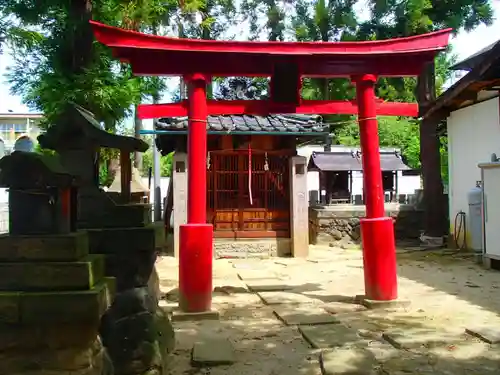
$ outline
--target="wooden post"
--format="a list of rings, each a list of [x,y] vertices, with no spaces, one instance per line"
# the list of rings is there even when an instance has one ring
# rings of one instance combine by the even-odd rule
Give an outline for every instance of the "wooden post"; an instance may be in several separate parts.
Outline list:
[[[181,311],[185,313],[196,313],[207,312],[211,310],[212,292],[213,229],[212,225],[206,223],[207,203],[207,173],[206,169],[207,161],[207,107],[206,96],[207,78],[200,74],[194,74],[186,78],[189,86],[188,165],[188,196],[187,223],[179,227],[180,246],[179,251],[179,306]]]
[[[131,201],[131,181],[132,177],[131,162],[130,153],[125,151],[120,151],[120,161],[121,183],[121,192],[122,198],[124,203],[127,203]]]
[[[379,142],[375,92],[376,76],[367,74],[355,78],[357,94],[357,100],[359,108],[358,119],[359,125],[364,185],[364,194],[366,210],[366,218],[360,220],[363,249],[363,255],[365,287],[365,299],[375,301],[391,301],[397,299],[397,283],[394,226],[392,217],[385,217],[385,198],[382,181],[382,175],[380,161]]]

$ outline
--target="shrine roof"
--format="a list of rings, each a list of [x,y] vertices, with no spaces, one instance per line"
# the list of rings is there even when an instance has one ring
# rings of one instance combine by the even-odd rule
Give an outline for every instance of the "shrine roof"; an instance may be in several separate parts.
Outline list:
[[[230,133],[234,134],[243,133],[266,133],[270,135],[300,134],[321,135],[329,130],[320,122],[321,116],[291,115],[279,115],[261,116],[239,115],[227,115],[225,116],[208,116],[207,121],[207,129],[209,133],[221,133],[219,134]],[[155,120],[155,129],[161,131],[181,133],[187,134],[188,122],[187,116],[180,118],[166,118]]]
[[[343,77],[366,73],[384,76],[417,76],[425,64],[433,59],[436,53],[446,49],[452,29],[448,29],[415,36],[376,41],[330,42],[269,42],[202,40],[174,38],[141,33],[114,27],[91,21],[95,36],[98,41],[112,48],[115,57],[131,64],[133,73],[137,75],[180,75],[196,73],[218,76],[271,76],[275,65],[281,63],[294,63],[299,65],[301,76],[316,77]]]
[[[425,106],[425,110],[421,112],[421,117],[426,118],[434,117],[437,119],[445,119],[451,112],[483,100],[488,99],[496,95],[500,87],[500,41],[497,41],[493,46],[489,46],[477,54],[470,57],[469,65],[470,71],[450,87],[432,102]]]
[[[313,152],[308,164],[308,171],[362,171],[362,162],[360,150],[352,150],[354,151],[332,152]],[[404,163],[398,152],[394,151],[380,150],[381,167],[382,171],[398,171],[409,170],[412,169]]]

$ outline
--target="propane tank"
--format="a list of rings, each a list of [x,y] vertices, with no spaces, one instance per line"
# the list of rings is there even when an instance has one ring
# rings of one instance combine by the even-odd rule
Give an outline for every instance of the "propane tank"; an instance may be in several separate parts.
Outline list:
[[[469,228],[463,228],[464,232],[468,229],[464,236],[469,235],[470,237],[471,250],[472,250],[478,253],[482,253],[482,240],[483,236],[482,217],[482,201],[483,193],[481,183],[481,181],[477,181],[476,186],[470,190],[467,195],[467,199],[469,208],[469,218],[468,222]],[[457,229],[455,227],[455,232]]]

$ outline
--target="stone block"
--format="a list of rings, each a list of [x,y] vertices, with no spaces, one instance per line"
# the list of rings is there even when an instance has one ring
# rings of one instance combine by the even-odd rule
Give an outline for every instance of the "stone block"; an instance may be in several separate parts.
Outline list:
[[[257,293],[264,303],[268,305],[285,304],[308,304],[321,303],[317,300],[298,293],[286,292],[261,292]]]
[[[89,290],[85,291],[34,292],[22,293],[20,297],[19,318],[20,322],[30,325],[79,322],[98,322],[106,310],[110,303],[110,298],[106,283],[101,282]]]
[[[31,352],[21,351],[7,351],[0,354],[0,373],[5,374],[24,374],[43,375],[66,374],[80,374],[93,375],[102,374],[104,350],[100,341],[97,337],[97,333],[94,329],[94,336],[93,341],[87,342],[83,341],[77,346],[62,348],[55,348],[41,344],[37,349]],[[55,331],[56,327],[50,327]]]
[[[152,209],[150,204],[144,204],[135,203],[131,204],[119,204],[110,208],[101,215],[93,217],[91,221],[83,224],[86,229],[95,228],[107,228],[142,227],[150,225],[152,221]]]
[[[0,323],[20,323],[20,315],[21,293],[19,292],[0,292]]]
[[[90,253],[97,254],[115,254],[124,255],[139,252],[150,252],[164,245],[162,241],[164,238],[164,228],[163,223],[156,223],[143,227],[121,228],[88,229]]]
[[[386,309],[405,308],[409,307],[411,303],[407,300],[401,300],[401,299],[386,301],[381,301],[373,300],[365,298],[361,298],[360,300],[361,304],[367,308],[368,309]]]
[[[327,325],[321,325],[309,326],[303,325],[298,328],[306,341],[315,349],[325,349],[344,346],[348,347],[362,340],[355,331],[341,324],[329,324]]]
[[[274,314],[287,325],[317,325],[334,324],[339,323],[339,320],[334,316],[328,313],[324,310],[318,307],[306,306],[293,306],[279,305],[274,308]]]
[[[468,328],[464,331],[468,334],[476,337],[489,344],[496,344],[500,343],[500,330],[493,326],[488,327],[480,327]]]
[[[32,351],[33,354],[42,348],[63,349],[74,346],[81,347],[94,341],[98,335],[99,321],[89,324],[76,321],[69,324],[57,323],[50,325],[27,325],[20,323],[15,324],[11,323],[0,323],[0,359],[5,359],[1,356],[13,351],[22,352],[25,350]],[[1,375],[9,373],[0,371]],[[28,359],[25,356],[24,360]]]
[[[208,367],[220,365],[228,365],[235,362],[235,356],[234,349],[230,341],[226,339],[215,338],[211,339],[207,339],[195,343],[192,350],[192,356],[191,361],[193,366],[200,367]]]
[[[412,350],[425,348],[428,349],[438,347],[446,347],[451,344],[456,343],[461,339],[456,333],[444,331],[438,331],[434,329],[426,328],[421,329],[407,329],[409,330],[397,329],[391,330],[383,333],[382,338],[398,349]]]
[[[175,308],[172,312],[172,321],[191,321],[214,320],[219,320],[220,315],[218,311],[213,309],[208,311],[200,312],[185,312]]]
[[[7,234],[0,235],[0,262],[37,261],[77,261],[84,257],[88,254],[88,238],[86,232],[77,232],[68,234],[37,236],[11,236]]]
[[[366,307],[358,304],[353,303],[341,302],[327,302],[329,303],[325,304],[324,309],[328,312],[332,314],[353,313],[355,312],[364,311],[367,309]]]
[[[365,349],[343,348],[336,348],[331,350],[322,352],[320,356],[320,364],[322,375],[376,375],[375,368],[377,364],[375,357],[372,353]]]
[[[114,277],[107,276],[103,278],[103,281],[106,283],[108,291],[111,301],[115,299],[114,298],[116,295],[117,291],[117,287],[116,278]]]
[[[276,275],[274,272],[263,269],[242,269],[238,271],[238,277],[242,280],[246,281],[255,280],[262,280],[277,279]]]
[[[249,290],[253,292],[264,292],[283,291],[288,290],[294,288],[286,281],[282,280],[275,278],[277,279],[268,279],[254,280],[246,281],[246,284]]]
[[[116,254],[106,255],[106,268],[105,272],[106,276],[110,276],[116,278],[116,291],[120,292],[131,288],[147,286],[154,268],[157,253],[153,250],[149,251],[131,252],[120,254]]]
[[[91,288],[104,277],[104,256],[100,255],[88,255],[86,258],[79,261],[67,262],[30,262],[0,263],[0,290],[11,291],[78,290],[86,290]]]

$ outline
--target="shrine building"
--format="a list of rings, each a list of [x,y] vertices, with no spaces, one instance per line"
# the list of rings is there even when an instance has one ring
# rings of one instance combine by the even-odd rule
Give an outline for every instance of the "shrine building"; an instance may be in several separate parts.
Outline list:
[[[238,116],[208,116],[207,163],[206,167],[207,179],[207,222],[213,224],[216,256],[248,256],[248,252],[255,252],[254,255],[291,255],[290,230],[294,220],[302,220],[303,231],[308,232],[307,211],[308,207],[307,190],[307,170],[304,157],[297,156],[297,146],[315,139],[323,139],[329,136],[328,129],[322,125],[320,116],[306,115]],[[163,118],[154,122],[157,135],[157,145],[163,156],[175,150],[172,178],[172,190],[169,190],[167,199],[173,198],[173,216],[174,248],[178,251],[178,242],[179,225],[186,223],[187,197],[187,185],[186,171],[188,118]],[[301,208],[305,220],[291,214],[291,203]],[[165,221],[170,222],[170,210],[167,204]],[[241,246],[227,246],[239,240]],[[249,241],[257,238],[261,241]]]

